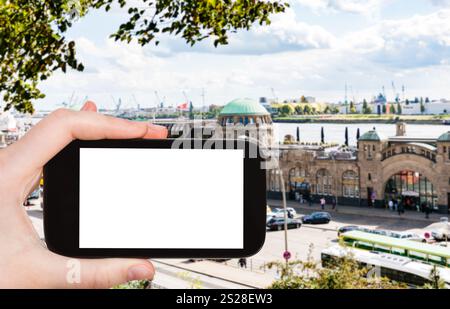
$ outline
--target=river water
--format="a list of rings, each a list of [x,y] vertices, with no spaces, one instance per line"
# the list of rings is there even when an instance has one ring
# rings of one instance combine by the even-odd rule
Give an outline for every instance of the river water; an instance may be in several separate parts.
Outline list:
[[[345,141],[345,128],[348,127],[349,143],[351,145],[356,145],[356,137],[358,127],[361,135],[375,127],[378,133],[386,137],[395,136],[396,127],[395,124],[344,124],[322,123],[274,123],[274,132],[275,136],[278,141],[283,141],[285,135],[290,134],[296,137],[296,131],[298,126],[300,129],[300,140],[303,142],[320,142],[321,138],[321,129],[323,126],[324,130],[325,142],[335,142],[343,145]],[[442,125],[416,124],[406,124],[406,130],[407,136],[416,137],[426,137],[437,138],[442,134],[450,130],[450,126]]]

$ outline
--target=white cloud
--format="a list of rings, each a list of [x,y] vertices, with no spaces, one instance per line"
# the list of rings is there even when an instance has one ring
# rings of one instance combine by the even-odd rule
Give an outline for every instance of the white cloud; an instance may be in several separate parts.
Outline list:
[[[406,19],[398,20],[385,20],[367,29],[349,34],[342,42],[341,47],[345,50],[357,52],[364,54],[370,59],[376,62],[381,63],[395,67],[418,67],[448,62],[450,58],[450,10],[443,9],[437,12],[426,15],[417,15]]]
[[[368,15],[373,15],[377,13],[380,8],[387,0],[297,0],[298,3],[313,10],[317,12],[331,10],[331,11],[340,12]]]
[[[160,54],[168,56],[178,52],[195,52],[225,54],[242,54],[253,55],[270,54],[288,51],[293,51],[313,49],[328,48],[334,44],[335,37],[321,26],[308,24],[297,20],[295,10],[289,9],[283,14],[273,16],[271,25],[267,26],[256,26],[248,32],[242,31],[236,34],[231,33],[229,45],[214,48],[211,39],[205,41],[197,44],[193,48],[187,45],[179,38],[167,38],[161,41],[161,47],[165,50]]]
[[[388,89],[393,79],[398,86],[406,84],[409,96],[449,97],[450,73],[450,10],[440,9],[431,14],[413,16],[406,19],[371,21],[371,26],[365,29],[358,29],[345,36],[333,35],[328,31],[338,19],[314,25],[299,21],[294,8],[283,15],[276,15],[270,27],[258,27],[249,32],[242,32],[232,36],[230,46],[213,49],[210,41],[191,49],[179,38],[166,40],[158,47],[148,46],[143,48],[136,44],[117,43],[111,40],[97,42],[86,33],[76,39],[78,52],[87,69],[83,74],[71,71],[67,74],[58,73],[44,84],[44,89],[48,95],[47,104],[53,105],[69,97],[74,90],[79,98],[87,95],[103,106],[113,107],[111,96],[122,97],[125,106],[135,105],[133,93],[142,106],[155,105],[155,90],[171,104],[180,104],[184,99],[182,91],[186,91],[190,99],[197,105],[201,102],[202,87],[206,89],[206,103],[211,104],[223,104],[236,97],[247,97],[272,96],[270,88],[275,88],[277,95],[284,98],[297,97],[303,94],[317,96],[319,100],[343,100],[345,82],[351,87],[350,95],[357,99],[368,98],[380,91],[384,84]],[[326,6],[317,9],[328,9],[331,2],[337,7],[333,9],[337,13],[339,1],[316,0],[308,2]],[[365,13],[371,11],[339,6],[342,10]],[[374,3],[367,1],[363,8],[368,8]],[[346,4],[359,2],[362,6],[363,1],[350,1]]]
[[[450,6],[450,0],[429,0],[433,5],[441,7],[445,7]]]

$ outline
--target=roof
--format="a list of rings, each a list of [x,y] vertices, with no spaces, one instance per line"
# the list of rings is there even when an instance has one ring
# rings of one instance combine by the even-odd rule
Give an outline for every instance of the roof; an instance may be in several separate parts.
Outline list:
[[[343,237],[347,236],[357,240],[366,240],[374,242],[389,247],[394,247],[403,249],[408,250],[416,251],[422,253],[441,256],[441,257],[450,258],[450,248],[433,245],[410,240],[399,239],[391,237],[375,234],[368,233],[359,231],[351,231],[343,233]]]
[[[399,136],[391,136],[393,137],[389,137],[388,140],[389,142],[404,143],[434,143],[436,142],[436,138],[424,137],[419,137]]]
[[[254,100],[247,98],[241,99],[236,99],[228,103],[222,110],[219,115],[221,116],[232,115],[254,115],[258,116],[270,115],[269,113],[261,104]]]
[[[437,140],[439,142],[450,142],[450,131],[448,132],[447,132],[441,135]]]
[[[367,132],[360,136],[359,141],[381,141],[382,139],[379,134],[378,134],[376,130],[371,130]]]

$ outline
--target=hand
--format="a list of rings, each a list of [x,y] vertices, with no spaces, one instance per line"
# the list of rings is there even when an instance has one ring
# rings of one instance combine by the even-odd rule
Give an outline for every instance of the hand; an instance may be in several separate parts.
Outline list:
[[[41,176],[43,166],[55,155],[74,139],[89,140],[110,139],[157,138],[167,138],[167,130],[163,127],[109,117],[96,113],[97,108],[93,102],[87,102],[79,112],[61,109],[54,112],[41,121],[17,142],[0,151],[0,288],[108,288],[121,283],[134,280],[153,279],[154,269],[149,260],[129,259],[106,259],[96,260],[80,259],[80,283],[71,283],[66,277],[74,260],[50,252],[44,247],[22,205],[27,196],[37,185]]]

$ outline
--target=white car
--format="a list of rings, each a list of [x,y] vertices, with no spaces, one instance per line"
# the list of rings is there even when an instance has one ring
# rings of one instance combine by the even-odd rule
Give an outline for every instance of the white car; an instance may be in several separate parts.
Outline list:
[[[284,208],[277,208],[273,210],[273,213],[275,217],[284,217]],[[294,208],[289,207],[285,208],[287,209],[288,213],[292,215],[292,217],[296,217],[297,215],[297,214]]]
[[[409,240],[420,242],[426,242],[426,241],[425,237],[423,237],[417,234],[408,232],[394,232],[390,231],[387,235],[388,236],[400,239]]]
[[[266,225],[271,219],[276,217],[274,213],[272,211],[271,213],[267,213],[266,218]]]
[[[441,241],[450,240],[450,234],[446,229],[440,228],[442,229],[437,229],[432,231],[431,234],[434,239],[438,241]]]

